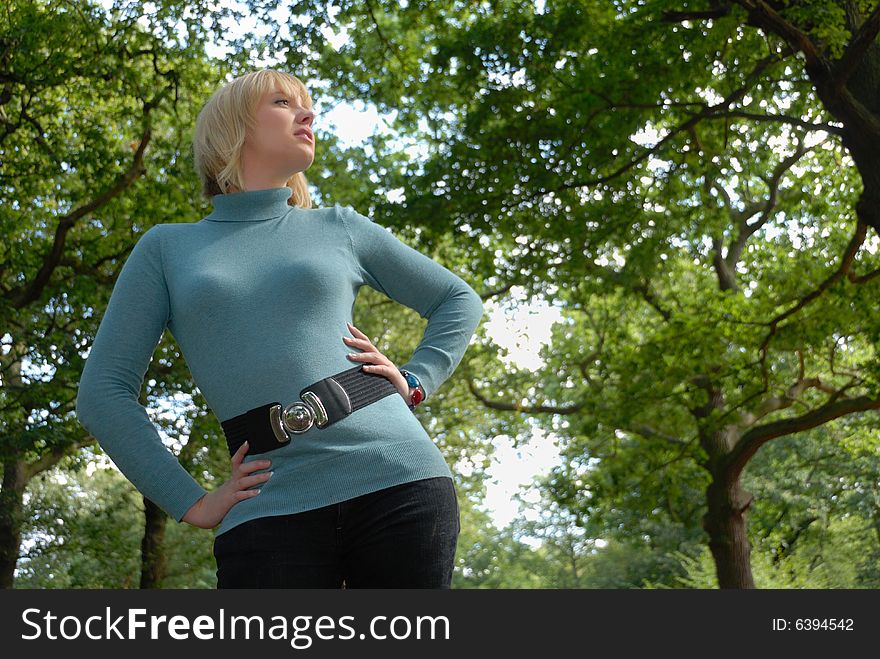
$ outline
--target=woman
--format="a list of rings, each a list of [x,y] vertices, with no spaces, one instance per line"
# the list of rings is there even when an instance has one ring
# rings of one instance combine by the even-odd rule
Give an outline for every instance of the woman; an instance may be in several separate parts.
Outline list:
[[[77,398],[78,417],[133,485],[175,519],[202,528],[217,528],[214,544],[219,588],[265,587],[351,588],[374,587],[450,588],[459,526],[458,502],[450,469],[412,410],[435,391],[457,367],[484,312],[479,296],[463,280],[348,206],[311,209],[304,172],[315,159],[312,101],[304,85],[293,75],[267,69],[241,76],[218,90],[198,114],[193,159],[214,212],[199,221],[155,225],[141,236],[120,273],[85,365]],[[195,382],[224,429],[231,456],[231,478],[209,492],[199,485],[164,446],[137,397],[152,354],[166,327],[178,342]],[[424,335],[408,363],[398,368],[350,320],[358,289],[365,283],[428,319]]]

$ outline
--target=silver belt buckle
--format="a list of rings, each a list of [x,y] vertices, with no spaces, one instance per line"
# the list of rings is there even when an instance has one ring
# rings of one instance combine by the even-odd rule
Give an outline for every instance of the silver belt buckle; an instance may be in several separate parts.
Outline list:
[[[324,408],[320,398],[310,391],[303,391],[302,396],[307,402],[299,400],[283,408],[279,405],[274,405],[269,408],[269,423],[272,427],[272,431],[279,444],[285,444],[292,439],[288,433],[299,435],[309,430],[315,425],[321,428],[327,425],[327,412]]]
[[[305,402],[297,401],[283,408],[280,404],[273,405],[269,410],[270,424],[274,434],[279,443],[283,444],[289,442],[292,438],[287,433],[300,434],[309,430],[314,423],[315,415],[312,409]]]
[[[310,409],[314,415],[314,422],[317,427],[322,428],[327,425],[329,418],[327,413],[319,397],[310,390],[306,390],[301,394],[301,398],[310,404]]]
[[[297,401],[283,408],[280,404],[273,405],[269,410],[270,424],[274,434],[279,443],[287,443],[292,439],[288,433],[299,434],[305,433],[315,424],[321,429],[327,424],[328,418],[326,411],[318,396],[309,390],[302,393],[302,398],[309,402]]]

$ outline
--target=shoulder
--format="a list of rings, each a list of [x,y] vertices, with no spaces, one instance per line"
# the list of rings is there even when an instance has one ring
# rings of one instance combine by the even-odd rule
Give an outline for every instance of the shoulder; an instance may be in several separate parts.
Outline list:
[[[350,205],[344,205],[336,204],[333,208],[337,221],[343,225],[350,235],[365,238],[370,237],[374,238],[379,237],[384,237],[385,234],[391,235],[389,231],[383,226],[375,221],[370,217],[358,211]]]
[[[189,240],[199,240],[203,234],[205,227],[205,222],[188,221],[186,222],[158,223],[152,226],[144,235],[151,234],[156,243],[160,245],[173,246],[179,243],[185,243]]]
[[[152,226],[144,232],[140,239],[140,242],[146,241],[160,246],[165,240],[168,233],[181,230],[185,225],[191,223],[159,223]]]
[[[352,224],[365,223],[372,224],[373,220],[369,217],[359,212],[352,206],[348,204],[342,205],[338,203],[334,205],[333,210],[337,219],[348,224]]]
[[[193,222],[181,222],[177,223],[159,223],[152,226],[141,236],[140,242],[147,242],[150,247],[161,252],[164,245],[172,245],[191,235],[198,231],[197,223]]]
[[[162,239],[162,225],[157,224],[146,229],[135,242],[133,249],[133,253],[137,253],[146,251],[158,253],[161,251]]]
[[[202,232],[197,222],[177,222],[173,223],[162,223],[154,224],[144,232],[138,241],[136,249],[148,251],[164,261],[168,257],[173,258],[176,253],[201,240]]]

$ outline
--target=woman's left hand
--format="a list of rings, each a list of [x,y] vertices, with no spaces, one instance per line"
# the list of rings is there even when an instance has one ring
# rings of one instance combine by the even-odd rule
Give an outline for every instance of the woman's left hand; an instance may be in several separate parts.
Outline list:
[[[365,352],[351,353],[347,356],[351,361],[364,362],[364,370],[369,373],[382,375],[394,384],[400,394],[408,404],[410,400],[410,389],[408,383],[397,367],[374,346],[366,335],[350,323],[347,323],[353,337],[343,336],[344,343],[351,348],[359,348]]]

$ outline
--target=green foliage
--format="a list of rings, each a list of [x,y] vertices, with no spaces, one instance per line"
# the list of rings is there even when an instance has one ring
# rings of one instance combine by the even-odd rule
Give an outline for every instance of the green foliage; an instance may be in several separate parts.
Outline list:
[[[780,557],[764,552],[751,552],[750,560],[756,587],[764,589],[797,589],[876,588],[876,550],[873,554],[875,579],[873,585],[858,581],[858,567],[865,567],[858,553],[860,548],[851,542],[854,521],[834,522],[821,550],[815,546]],[[685,574],[675,579],[672,584],[646,580],[642,586],[649,589],[662,588],[681,588],[714,589],[718,588],[715,562],[708,547],[703,547],[696,558],[674,550],[670,556],[680,561]]]
[[[26,525],[23,529],[23,554],[19,561],[15,588],[139,588],[144,518],[142,497],[115,468],[96,468],[89,476],[86,469],[75,469],[66,461],[53,470],[44,472],[31,481],[25,512]],[[172,522],[166,529],[166,575],[160,586],[165,588],[215,588],[216,582],[212,532]]]
[[[132,486],[114,470],[98,469],[89,477],[82,471],[76,473],[61,469],[44,472],[31,481],[28,502],[25,508],[27,522],[23,530],[23,556],[19,561],[15,588],[137,588],[140,580],[140,544],[143,533],[143,520],[140,496]],[[57,477],[67,480],[65,484],[58,482]]]
[[[836,59],[842,56],[845,47],[852,35],[846,24],[846,12],[842,4],[825,0],[799,0],[795,2],[784,0],[783,4],[787,5],[780,15],[796,24],[809,26],[808,33],[830,56]],[[862,11],[871,11],[869,7],[863,2]]]

